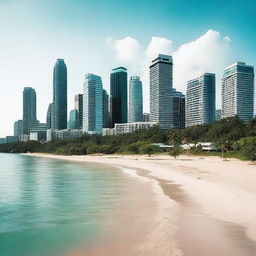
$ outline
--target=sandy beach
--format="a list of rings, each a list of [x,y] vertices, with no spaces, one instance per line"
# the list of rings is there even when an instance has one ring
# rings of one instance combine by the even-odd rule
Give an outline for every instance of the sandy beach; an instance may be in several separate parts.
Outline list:
[[[131,155],[113,155],[61,156],[42,154],[31,154],[34,156],[82,162],[92,162],[117,166],[129,175],[134,175],[139,179],[148,179],[154,192],[158,196],[157,213],[152,221],[151,229],[141,243],[132,248],[133,252],[125,253],[125,245],[122,249],[122,253],[116,253],[112,255],[164,255],[206,256],[226,255],[239,256],[256,255],[256,166],[249,162],[232,159],[225,161],[218,157],[203,157],[181,156],[177,159],[162,155],[145,156]],[[95,253],[95,255],[111,255],[106,252]]]

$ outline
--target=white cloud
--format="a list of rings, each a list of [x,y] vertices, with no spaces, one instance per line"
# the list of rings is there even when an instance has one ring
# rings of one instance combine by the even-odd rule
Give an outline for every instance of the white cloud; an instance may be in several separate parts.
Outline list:
[[[156,37],[152,37],[150,42],[146,49],[146,51],[145,53],[147,58],[148,58],[151,60],[155,58],[159,53],[169,55],[172,53],[172,41],[165,38]]]
[[[126,65],[128,69],[129,75],[139,74],[143,82],[144,92],[144,110],[148,112],[149,106],[149,68],[150,62],[158,54],[165,54],[173,56],[174,66],[173,72],[174,79],[173,84],[176,89],[185,93],[188,80],[194,78],[204,72],[211,72],[216,73],[217,94],[219,94],[220,80],[223,71],[227,65],[231,64],[232,60],[230,53],[230,43],[231,41],[229,37],[222,37],[219,32],[212,30],[208,30],[205,34],[193,41],[183,44],[175,50],[173,50],[173,44],[171,40],[164,38],[156,37],[152,37],[148,45],[142,46],[136,39],[129,37],[119,40],[107,39],[108,43],[115,51],[115,57],[118,63]]]

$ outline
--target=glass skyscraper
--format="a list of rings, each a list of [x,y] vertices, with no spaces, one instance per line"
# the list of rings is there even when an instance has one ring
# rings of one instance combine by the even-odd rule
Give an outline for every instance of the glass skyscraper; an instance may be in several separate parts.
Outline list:
[[[14,126],[14,136],[18,136],[23,134],[23,120],[17,120],[19,121],[15,121]]]
[[[110,88],[111,110],[111,118],[112,126],[113,128],[115,123],[127,123],[127,92],[127,69],[123,67],[120,67],[113,69],[110,76]]]
[[[48,106],[46,120],[46,125],[49,130],[51,127],[52,112],[52,104],[51,102]]]
[[[222,80],[222,118],[238,115],[239,118],[245,122],[247,122],[253,118],[254,108],[254,67],[247,65],[243,62],[238,62],[226,68]]]
[[[103,128],[109,128],[110,126],[109,109],[109,96],[106,90],[104,88],[103,90],[103,94],[102,98],[103,102]]]
[[[172,92],[173,102],[173,124],[176,129],[181,129],[185,128],[185,95],[182,93],[173,88],[173,94]]]
[[[38,122],[37,119],[36,113],[37,111],[37,106],[36,93],[35,89],[34,89],[30,87],[25,87],[23,91],[23,134],[28,134],[30,133],[30,129],[36,127]]]
[[[78,111],[75,109],[74,109],[70,111],[68,124],[68,128],[71,129],[79,129],[79,118]]]
[[[186,127],[191,126],[199,124],[209,123],[213,123],[215,120],[216,107],[215,104],[215,74],[211,73],[205,73],[198,77],[192,80],[188,81],[187,89],[186,102]]]
[[[52,121],[51,128],[60,130],[68,128],[67,127],[67,70],[66,65],[63,59],[57,59],[57,60],[54,67],[53,76],[53,95],[52,116]]]
[[[129,85],[129,122],[142,122],[143,120],[143,102],[142,83],[139,77],[137,76],[133,76],[130,78]]]
[[[83,95],[81,94],[77,94],[76,96],[75,94],[74,101],[74,110],[75,108],[78,112],[79,125],[79,129],[82,129],[83,121]]]
[[[83,98],[83,131],[92,134],[96,133],[100,134],[102,133],[103,123],[103,110],[102,101],[103,103],[102,96],[103,95],[102,88],[102,81],[101,77],[93,74],[86,74],[85,77],[85,81],[83,87],[83,93],[84,91]]]
[[[172,56],[165,55],[159,54],[158,57],[153,60],[150,66],[150,118],[152,122],[157,122],[161,128],[169,128],[173,126],[173,101],[172,97],[173,79],[173,63]]]

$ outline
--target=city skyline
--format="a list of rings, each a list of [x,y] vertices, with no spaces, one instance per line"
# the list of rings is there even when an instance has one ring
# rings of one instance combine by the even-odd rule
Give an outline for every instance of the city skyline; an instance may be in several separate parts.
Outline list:
[[[186,83],[178,84],[182,72],[186,72],[190,78],[196,77],[200,72],[216,72],[217,108],[220,108],[220,93],[222,73],[226,67],[237,61],[245,62],[249,65],[256,66],[255,45],[255,4],[252,0],[245,3],[239,3],[234,7],[228,4],[232,1],[214,2],[209,9],[206,1],[199,3],[172,1],[163,1],[160,6],[159,1],[151,1],[149,6],[145,1],[138,3],[132,1],[125,4],[126,11],[133,11],[135,6],[138,11],[131,17],[119,15],[125,3],[117,3],[103,1],[97,5],[97,11],[101,14],[99,19],[94,21],[92,13],[96,10],[96,5],[91,1],[71,1],[57,1],[53,3],[48,1],[23,1],[1,1],[0,6],[0,11],[2,19],[0,30],[2,36],[1,45],[4,50],[1,54],[0,68],[1,72],[0,81],[1,87],[5,93],[0,96],[0,115],[1,119],[0,132],[0,137],[12,134],[14,122],[22,117],[22,97],[20,97],[23,87],[32,87],[36,89],[38,98],[37,115],[38,120],[44,122],[48,105],[52,98],[52,67],[57,58],[64,58],[68,68],[68,113],[73,107],[73,96],[82,92],[83,75],[89,72],[98,74],[102,76],[103,86],[109,93],[109,74],[112,68],[122,65],[128,69],[128,77],[139,74],[143,84],[144,108],[145,112],[149,112],[149,72],[144,72],[151,62],[147,59],[155,52],[172,55],[174,60],[174,88],[184,93]],[[151,21],[151,16],[156,12],[161,13],[158,18]],[[206,60],[201,58],[206,51],[209,56]],[[196,14],[191,13],[191,8],[198,8]],[[16,104],[10,104],[11,98],[15,98]],[[194,56],[187,53],[194,48]],[[188,56],[188,61],[184,62],[184,56]],[[86,8],[88,15],[82,15]],[[9,109],[7,116],[4,106]],[[138,14],[144,9],[142,17]],[[57,13],[58,7],[63,11]],[[136,26],[133,21],[136,16]],[[127,53],[122,50],[129,49]],[[139,31],[144,31],[143,36]],[[184,70],[179,69],[184,65]],[[10,75],[15,71],[15,76]],[[40,9],[40,14],[36,11]],[[194,59],[195,63],[190,62]]]

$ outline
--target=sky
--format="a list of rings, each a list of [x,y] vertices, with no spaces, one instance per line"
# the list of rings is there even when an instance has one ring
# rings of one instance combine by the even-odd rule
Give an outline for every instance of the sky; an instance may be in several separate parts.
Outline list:
[[[144,104],[144,112],[149,111],[149,69],[150,61],[159,53],[172,55],[174,64],[173,69],[173,87],[185,93],[187,80],[194,78],[204,72],[216,72],[217,108],[220,108],[220,97],[221,77],[225,68],[237,61],[243,61],[250,65],[256,66],[256,0],[250,0],[210,0],[128,0],[24,0],[0,0],[0,129],[0,137],[13,134],[13,122],[22,118],[22,92],[24,87],[34,87],[37,93],[37,117],[41,122],[45,122],[48,104],[52,101],[52,76],[54,64],[57,58],[64,58],[68,71],[68,110],[73,109],[74,95],[82,92],[84,76],[87,72],[102,76],[103,85],[109,92],[109,77],[112,68],[123,66],[128,68],[128,76],[139,75],[143,81]]]

